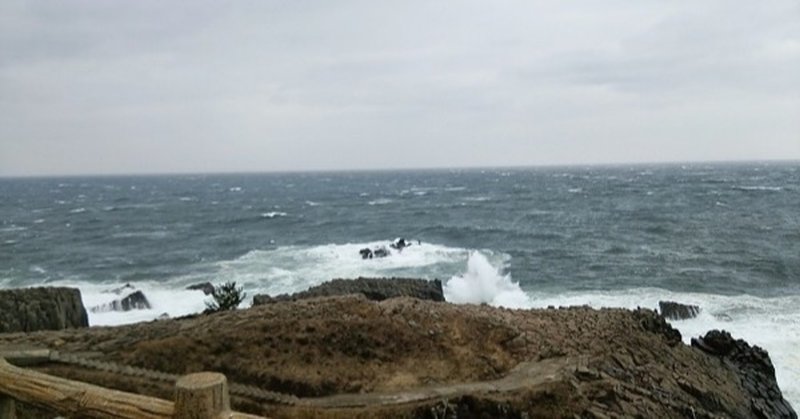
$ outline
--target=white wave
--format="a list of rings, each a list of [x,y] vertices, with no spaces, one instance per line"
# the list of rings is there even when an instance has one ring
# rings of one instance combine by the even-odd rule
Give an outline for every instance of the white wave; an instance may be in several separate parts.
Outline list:
[[[110,311],[98,312],[92,312],[90,308],[107,304],[116,299],[124,298],[128,292],[117,295],[109,291],[126,285],[121,283],[92,283],[76,280],[63,280],[48,283],[47,286],[61,286],[72,287],[80,289],[83,303],[87,311],[90,326],[109,326],[127,324],[153,320],[166,313],[170,317],[176,317],[200,312],[205,309],[205,302],[211,298],[206,296],[200,291],[184,290],[186,284],[168,284],[152,281],[134,283],[136,290],[141,290],[151,304],[151,309],[139,310],[133,310],[125,312]]]
[[[76,208],[69,211],[72,214],[76,214],[83,213],[87,211],[85,208],[81,207],[80,208]]]
[[[40,224],[45,222],[45,219],[37,219],[32,222],[35,224]]]
[[[473,196],[471,197],[467,197],[463,198],[464,201],[475,202],[485,202],[493,200],[489,197],[485,196]]]
[[[40,274],[44,274],[47,272],[46,269],[45,269],[40,266],[36,265],[32,265],[29,267],[29,271],[32,272]]]
[[[260,214],[262,218],[272,219],[278,217],[284,217],[288,214],[284,212],[280,212],[274,211],[273,212],[269,212]]]
[[[368,202],[368,205],[374,206],[379,205],[385,205],[389,204],[393,202],[393,200],[386,198],[381,198],[379,199],[373,200]]]
[[[310,201],[305,201],[305,204],[309,206],[314,207],[321,205],[320,203],[312,201],[308,200]]]
[[[156,231],[149,231],[127,232],[123,232],[115,233],[110,236],[113,238],[135,238],[158,239],[162,239],[171,235],[170,231],[162,230],[158,230]]]
[[[390,240],[361,243],[331,244],[316,246],[288,246],[270,250],[254,250],[234,260],[217,262],[215,276],[243,284],[249,294],[259,293],[276,294],[298,292],[335,278],[384,277],[447,278],[462,270],[469,257],[469,250],[413,241],[412,245],[400,251],[389,249]],[[387,258],[362,259],[359,250],[366,248],[374,249],[385,246],[391,253]],[[498,264],[508,259],[507,255],[487,252],[488,256]]]
[[[583,189],[581,188],[571,188],[567,190],[569,191],[567,192],[572,193],[579,193],[583,192]]]
[[[499,269],[495,268],[481,252],[472,252],[469,257],[467,265],[467,271],[461,275],[453,276],[443,287],[445,298],[448,302],[459,303],[480,304],[485,303],[495,306],[499,306],[511,308],[526,308],[531,306],[531,302],[528,296],[523,292],[518,283],[511,281],[510,275],[503,275]]]
[[[13,224],[12,225],[8,227],[0,228],[0,232],[16,232],[23,231],[27,230],[27,227],[22,226],[18,226]]]
[[[748,295],[730,296],[694,293],[680,293],[654,288],[643,288],[617,291],[572,292],[568,293],[545,293],[529,292],[533,307],[588,305],[596,308],[605,307],[620,307],[632,309],[638,307],[657,309],[659,300],[668,300],[697,305],[702,309],[698,318],[671,322],[682,334],[687,345],[691,338],[703,335],[710,329],[723,329],[729,331],[734,337],[743,339],[752,345],[758,345],[768,351],[776,370],[776,377],[786,399],[794,406],[800,405],[800,354],[796,350],[800,345],[800,299],[800,295],[771,298],[762,298]]]
[[[242,192],[244,188],[237,186],[227,189],[230,191],[228,192]]]
[[[745,191],[772,191],[774,192],[781,191],[784,189],[781,187],[757,185],[759,186],[735,186],[734,189]]]

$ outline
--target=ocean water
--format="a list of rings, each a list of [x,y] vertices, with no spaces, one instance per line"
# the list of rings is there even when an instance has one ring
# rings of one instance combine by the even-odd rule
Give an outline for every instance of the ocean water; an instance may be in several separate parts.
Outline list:
[[[198,282],[236,281],[248,294],[296,292],[336,277],[387,276],[438,278],[444,281],[447,300],[458,303],[483,303],[519,308],[588,304],[595,307],[655,307],[662,298],[701,306],[702,314],[696,319],[672,322],[687,339],[718,327],[770,351],[784,395],[796,406],[800,405],[800,256],[800,163],[715,164],[382,172],[0,179],[0,288],[46,285],[79,286],[88,308],[119,298],[109,291],[128,283],[146,293],[153,310],[89,313],[92,325],[119,324],[153,319],[164,313],[175,316],[203,310],[206,296],[183,288]],[[385,246],[398,237],[410,238],[414,245],[383,259],[362,260],[358,252],[361,248]]]

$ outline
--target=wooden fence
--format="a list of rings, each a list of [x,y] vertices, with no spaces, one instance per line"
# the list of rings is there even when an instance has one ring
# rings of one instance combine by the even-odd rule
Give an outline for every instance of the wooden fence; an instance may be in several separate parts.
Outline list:
[[[175,401],[170,401],[109,389],[94,385],[53,376],[9,364],[4,358],[0,357],[0,418],[16,419],[15,408],[15,400],[35,406],[47,408],[63,414],[95,418],[192,419],[256,419],[262,417],[230,411],[230,397],[226,378],[223,374],[206,372],[186,375],[177,380],[175,388]]]

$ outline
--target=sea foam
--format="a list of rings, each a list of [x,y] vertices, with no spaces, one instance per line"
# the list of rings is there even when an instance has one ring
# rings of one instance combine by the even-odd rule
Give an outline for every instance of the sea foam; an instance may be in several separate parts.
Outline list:
[[[455,303],[466,303],[477,304],[486,303],[491,305],[512,308],[527,308],[532,304],[528,296],[523,292],[518,283],[512,282],[509,275],[503,275],[499,269],[494,267],[483,253],[475,251],[470,254],[467,264],[467,270],[463,274],[454,276],[447,281],[443,288],[446,300]]]

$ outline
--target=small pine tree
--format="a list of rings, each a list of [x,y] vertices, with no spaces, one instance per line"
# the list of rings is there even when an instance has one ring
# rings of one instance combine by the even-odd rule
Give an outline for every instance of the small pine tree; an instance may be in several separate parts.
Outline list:
[[[246,294],[243,290],[243,287],[236,288],[236,282],[230,282],[230,281],[221,285],[215,286],[212,292],[213,301],[206,302],[206,313],[210,313],[227,310],[233,310],[237,308],[242,301],[246,298]]]

